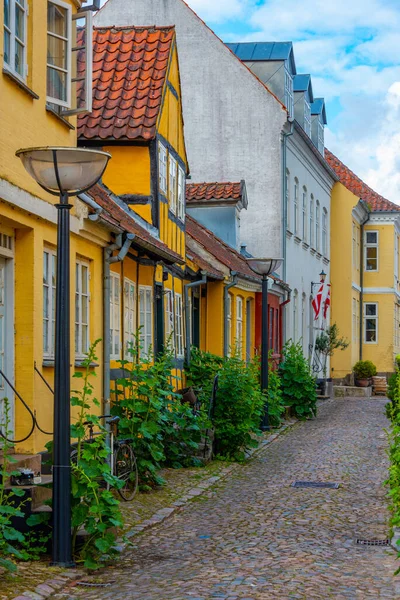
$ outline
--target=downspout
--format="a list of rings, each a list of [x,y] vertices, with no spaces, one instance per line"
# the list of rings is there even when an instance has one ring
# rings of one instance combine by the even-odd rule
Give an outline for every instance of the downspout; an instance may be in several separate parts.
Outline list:
[[[82,201],[89,206],[94,209],[95,213],[88,216],[88,219],[94,222],[98,221],[100,217],[100,216],[104,211],[104,209],[98,204],[89,196],[86,194],[81,194],[77,197]]]
[[[225,285],[224,290],[224,357],[227,357],[229,352],[229,343],[228,320],[228,314],[229,294],[229,290],[237,284],[238,275],[236,271],[232,271],[231,274],[232,278],[232,282]]]
[[[281,303],[279,304],[280,314],[282,321],[282,337],[281,341],[282,347],[284,344],[284,320],[285,312],[287,312],[283,310],[285,306],[289,304],[291,301],[291,291],[290,289],[287,293],[287,299]]]
[[[189,310],[190,312],[189,295],[189,290],[207,283],[207,276],[202,272],[202,279],[188,284],[184,285],[185,309],[185,322],[186,344],[186,362],[189,367],[191,358],[190,335],[190,317]]]
[[[282,132],[282,183],[283,196],[282,207],[282,242],[283,250],[282,254],[283,258],[283,267],[282,278],[286,283],[287,275],[287,238],[286,236],[288,219],[286,198],[287,196],[287,180],[286,176],[287,164],[287,139],[293,135],[294,131],[294,124],[293,119],[290,121],[290,130],[288,133]],[[282,327],[283,331],[283,336],[286,340],[286,313],[285,309],[282,313],[283,321]],[[290,302],[290,295],[289,300]]]
[[[359,360],[361,361],[363,358],[363,325],[364,313],[363,309],[364,287],[364,227],[371,217],[369,213],[365,220],[361,223],[360,232],[360,291],[360,315],[359,338]]]
[[[132,242],[136,236],[130,233],[126,234],[125,241],[122,242],[123,237],[120,233],[116,238],[116,242],[103,249],[103,257],[103,339],[103,414],[110,414],[111,405],[110,400],[110,298],[111,288],[110,265],[118,262],[122,262],[126,256],[128,252]],[[113,257],[112,255],[115,250],[119,250],[118,256]]]

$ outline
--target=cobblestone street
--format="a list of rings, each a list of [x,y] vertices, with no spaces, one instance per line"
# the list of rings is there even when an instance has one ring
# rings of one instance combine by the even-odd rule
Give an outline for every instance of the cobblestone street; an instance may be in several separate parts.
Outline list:
[[[116,567],[95,578],[96,582],[115,582],[109,587],[69,587],[63,598],[130,600],[206,600],[214,598],[251,600],[288,599],[394,599],[400,597],[393,575],[396,565],[393,551],[386,547],[363,547],[356,545],[356,539],[385,539],[388,535],[388,517],[383,482],[387,476],[386,441],[384,430],[388,423],[384,415],[385,399],[346,399],[327,402],[321,407],[316,420],[300,424],[279,439],[207,496],[191,503],[170,520],[135,539],[135,547],[125,553]],[[294,489],[290,484],[295,480],[339,482],[340,489]]]

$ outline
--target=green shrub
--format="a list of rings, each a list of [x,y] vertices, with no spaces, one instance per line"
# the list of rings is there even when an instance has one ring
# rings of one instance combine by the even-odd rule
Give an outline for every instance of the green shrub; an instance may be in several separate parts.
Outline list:
[[[285,411],[285,407],[282,390],[281,381],[278,371],[274,369],[270,360],[269,368],[268,391],[268,406],[269,424],[273,427],[279,427],[282,421],[282,416]]]
[[[391,519],[390,523],[392,527],[400,527],[400,413],[396,409],[400,404],[400,372],[396,373],[396,385],[393,386],[394,390],[393,405],[394,409],[390,415],[392,422],[392,426],[388,434],[389,442],[389,456],[390,460],[389,477],[386,483],[389,488],[390,507],[391,513]],[[399,568],[396,574],[400,572]],[[398,556],[400,559],[400,551]]]
[[[191,359],[190,366],[186,368],[187,385],[193,387],[195,393],[202,405],[208,410],[215,376],[219,373],[224,362],[223,358],[208,352],[204,352],[195,347],[192,347],[191,354]]]
[[[312,374],[310,366],[303,354],[303,350],[300,343],[289,342],[284,346],[283,353],[283,360],[279,368],[279,373],[281,380],[282,392],[284,404],[291,409],[293,413],[297,418],[304,419],[316,416],[317,409],[316,406],[317,398],[315,380]]]
[[[388,381],[387,394],[386,394],[388,398],[389,399],[393,401],[394,399],[395,392],[397,383],[397,377],[396,372],[389,377]]]
[[[369,379],[377,374],[377,370],[375,364],[371,361],[366,360],[362,361],[358,361],[353,367],[353,371],[357,379]]]

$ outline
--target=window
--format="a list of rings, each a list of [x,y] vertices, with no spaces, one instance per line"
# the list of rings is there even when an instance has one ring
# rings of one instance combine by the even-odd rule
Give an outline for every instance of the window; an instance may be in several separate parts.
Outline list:
[[[299,226],[299,183],[297,178],[295,178],[294,189],[294,235],[298,234]]]
[[[318,200],[316,202],[316,249],[319,253],[320,249],[320,204]]]
[[[121,357],[120,355],[121,335],[121,314],[120,291],[120,275],[112,272],[110,275],[110,358],[118,361]]]
[[[139,335],[141,346],[141,353],[149,356],[153,343],[153,311],[152,288],[147,286],[139,286],[139,315],[140,335]]]
[[[89,351],[89,316],[90,286],[89,281],[90,275],[88,263],[81,261],[76,261],[76,277],[75,310],[75,352],[77,356],[83,356]]]
[[[365,271],[378,271],[378,231],[366,231],[365,234]]]
[[[311,137],[311,106],[305,96],[304,98],[304,130],[309,137]]]
[[[311,193],[310,202],[310,209],[309,220],[310,242],[310,246],[314,247],[314,197]]]
[[[170,154],[169,159],[169,206],[172,213],[175,214],[177,213],[177,162]]]
[[[159,151],[159,185],[160,191],[166,195],[167,193],[167,151],[163,144],[159,143],[158,147]]]
[[[322,217],[322,252],[325,257],[329,256],[328,255],[328,233],[327,229],[328,225],[328,216],[327,211],[324,207]]]
[[[232,298],[231,294],[228,294],[228,311],[227,316],[228,338],[228,356],[232,355],[231,354],[232,340]]]
[[[125,277],[124,284],[124,329],[125,341],[125,359],[132,360],[133,355],[132,352],[132,348],[135,341],[136,327],[136,306],[135,283]]]
[[[182,296],[179,294],[175,294],[175,309],[176,331],[176,353],[178,358],[182,358],[184,355],[183,329],[183,317]]]
[[[353,267],[355,270],[356,266],[356,254],[357,250],[356,235],[356,230],[357,228],[355,222],[353,222],[352,225],[352,242],[353,262]]]
[[[303,188],[302,201],[302,231],[303,241],[306,242],[307,240],[307,190],[304,186]]]
[[[185,220],[185,192],[186,194],[185,187],[185,173],[183,169],[179,165],[178,170],[178,217],[183,223]]]
[[[291,209],[290,204],[290,173],[288,169],[286,169],[286,183],[285,181],[286,188],[285,192],[286,196],[286,211],[287,225],[287,229],[290,230],[291,221],[291,217],[290,213]]]
[[[298,294],[297,290],[295,290],[293,296],[293,341],[297,343],[298,337]]]
[[[294,106],[293,83],[293,79],[289,71],[285,67],[285,105],[288,112],[289,118],[293,118],[294,114]]]
[[[26,43],[27,21],[27,0],[4,0],[4,63],[6,68],[22,79],[26,79]]]
[[[71,7],[67,4],[58,0],[52,0],[48,2],[47,21],[47,99],[50,103],[67,108],[70,107],[71,99],[71,38],[72,26]]]
[[[52,250],[46,249],[43,254],[43,353],[46,358],[54,358],[55,340],[55,321],[56,299],[56,253]]]
[[[172,351],[175,352],[175,326],[174,311],[173,294],[171,290],[166,290],[165,295],[165,342]]]
[[[378,307],[377,303],[364,303],[364,343],[378,343]]]
[[[318,123],[318,149],[321,154],[324,154],[324,125],[320,120]]]
[[[303,293],[302,298],[302,320],[301,322],[302,332],[301,336],[303,344],[304,345],[306,334],[306,295],[307,294]]]
[[[236,301],[236,344],[237,348],[241,353],[243,346],[243,298],[237,296]]]

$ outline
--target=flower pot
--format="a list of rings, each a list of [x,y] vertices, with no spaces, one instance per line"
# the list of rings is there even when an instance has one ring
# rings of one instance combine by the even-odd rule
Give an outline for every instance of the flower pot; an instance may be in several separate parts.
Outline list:
[[[368,387],[369,385],[369,380],[368,378],[366,379],[356,379],[356,386],[359,387]]]

